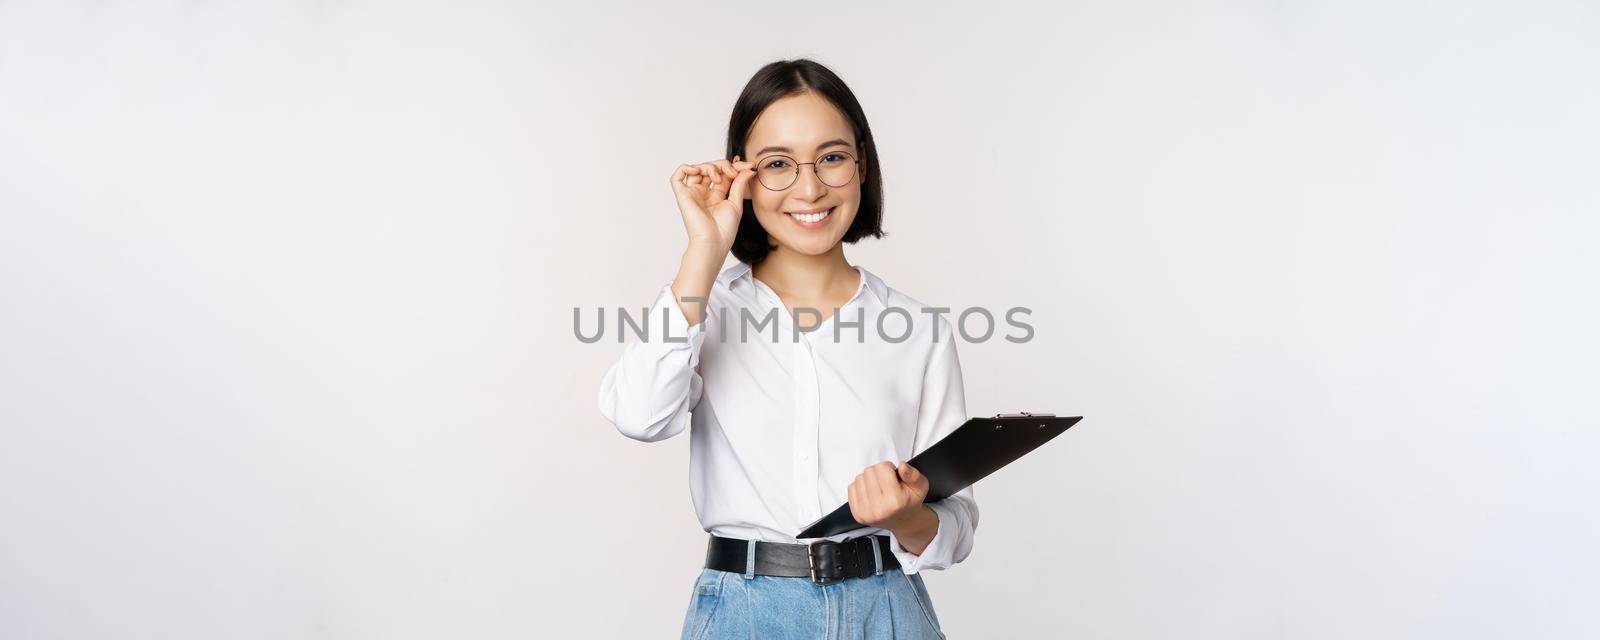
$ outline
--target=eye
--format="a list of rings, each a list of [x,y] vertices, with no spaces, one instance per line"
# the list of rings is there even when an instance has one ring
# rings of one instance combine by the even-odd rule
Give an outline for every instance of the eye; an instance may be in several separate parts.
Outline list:
[[[787,164],[786,159],[778,158],[765,163],[764,168],[773,169],[784,168]]]
[[[826,155],[822,160],[824,163],[831,164],[836,164],[846,162],[849,160],[849,156],[842,153],[834,152]]]

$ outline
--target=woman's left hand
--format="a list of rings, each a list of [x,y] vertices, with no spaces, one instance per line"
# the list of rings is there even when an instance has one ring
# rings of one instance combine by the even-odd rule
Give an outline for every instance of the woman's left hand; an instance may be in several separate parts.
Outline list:
[[[867,467],[849,486],[847,492],[852,514],[858,523],[890,530],[897,530],[921,509],[929,488],[928,480],[923,474],[908,463],[900,463],[898,470],[889,460]]]

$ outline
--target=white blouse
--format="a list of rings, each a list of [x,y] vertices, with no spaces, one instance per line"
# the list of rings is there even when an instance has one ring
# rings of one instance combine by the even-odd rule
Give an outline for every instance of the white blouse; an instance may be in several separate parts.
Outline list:
[[[625,436],[648,443],[667,439],[690,427],[690,491],[700,523],[707,532],[724,537],[796,543],[795,533],[848,500],[847,487],[867,466],[887,460],[896,464],[929,447],[967,420],[962,376],[950,320],[924,311],[924,305],[895,290],[860,265],[861,284],[854,296],[818,328],[800,332],[778,294],[754,277],[750,265],[741,262],[720,272],[708,297],[703,321],[692,328],[674,298],[670,283],[663,287],[641,327],[648,333],[629,342],[601,381],[599,396],[600,411]],[[929,505],[940,521],[936,536],[920,555],[909,553],[889,530],[866,526],[827,538],[835,541],[874,533],[888,535],[904,573],[947,568],[969,556],[979,513],[970,487]],[[801,329],[818,324],[817,316],[801,313]]]

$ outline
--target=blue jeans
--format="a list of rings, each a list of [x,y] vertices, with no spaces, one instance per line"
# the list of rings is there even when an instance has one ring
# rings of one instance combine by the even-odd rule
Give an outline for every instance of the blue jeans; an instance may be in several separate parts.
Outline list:
[[[704,568],[696,578],[681,634],[684,640],[758,639],[763,640],[854,640],[921,639],[944,640],[928,592],[919,574],[906,575],[900,568],[885,568],[881,575],[870,575],[824,586],[815,585],[809,578],[762,576],[746,578],[744,574]]]

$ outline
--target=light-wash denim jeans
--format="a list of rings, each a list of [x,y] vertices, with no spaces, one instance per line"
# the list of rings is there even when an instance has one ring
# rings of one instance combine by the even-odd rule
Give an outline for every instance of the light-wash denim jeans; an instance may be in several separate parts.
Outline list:
[[[885,568],[882,574],[850,579],[824,586],[815,585],[809,578],[762,576],[747,577],[743,574],[704,568],[696,579],[682,630],[683,640],[889,640],[944,639],[929,595],[919,574],[906,575],[900,568]]]

